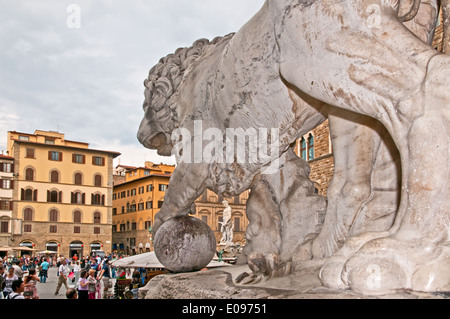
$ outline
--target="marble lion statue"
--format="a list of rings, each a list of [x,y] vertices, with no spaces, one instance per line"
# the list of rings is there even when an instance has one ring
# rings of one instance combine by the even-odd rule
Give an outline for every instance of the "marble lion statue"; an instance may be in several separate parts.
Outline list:
[[[450,57],[430,47],[440,5],[444,13],[444,52],[448,51],[449,1],[425,0],[386,1],[382,0],[268,0],[255,16],[236,33],[209,41],[202,38],[189,48],[182,48],[164,58],[151,69],[145,83],[144,117],[139,128],[138,139],[146,147],[157,150],[160,155],[176,155],[178,164],[170,180],[163,206],[155,218],[154,234],[163,222],[175,216],[189,213],[192,204],[206,188],[230,197],[249,189],[253,190],[247,204],[249,244],[245,252],[254,277],[288,274],[300,269],[311,260],[322,261],[320,277],[325,287],[349,289],[365,294],[384,294],[403,289],[422,291],[450,291],[450,277],[449,152]],[[292,153],[292,143],[326,119],[330,120],[330,129],[336,170],[326,200],[315,195],[307,164]],[[239,136],[244,132],[249,159],[261,144],[252,144],[252,129],[261,129],[259,133],[274,129],[265,138],[271,145],[270,156],[253,157],[251,161],[237,160],[243,151],[238,146],[230,160],[224,160],[219,156],[230,150],[226,134],[230,128]],[[216,148],[212,157],[208,146],[213,137],[223,140],[224,151]],[[212,130],[224,133],[204,136],[199,140],[195,131],[205,133]],[[188,137],[173,133],[181,130],[195,133]],[[324,209],[325,218],[322,226],[317,224]]]

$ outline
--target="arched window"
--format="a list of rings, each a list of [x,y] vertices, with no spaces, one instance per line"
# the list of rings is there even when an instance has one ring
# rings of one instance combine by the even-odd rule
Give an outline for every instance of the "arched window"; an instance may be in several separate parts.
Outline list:
[[[27,168],[25,174],[25,179],[28,181],[34,181],[34,170],[31,168]]]
[[[310,160],[314,159],[314,136],[311,134],[309,134],[308,139],[308,160]]]
[[[59,192],[55,190],[51,191],[48,191],[47,194],[47,202],[60,202],[60,198],[61,192],[57,193]]]
[[[78,191],[76,192],[72,192],[71,195],[71,203],[74,204],[85,204],[85,193],[82,193]]]
[[[102,176],[100,175],[95,175],[94,180],[94,186],[96,186],[101,187],[102,185]]]
[[[33,212],[31,208],[26,208],[24,211],[23,215],[24,221],[32,221],[33,219]]]
[[[100,224],[101,222],[101,216],[100,212],[95,212],[94,215],[94,224]]]
[[[58,183],[59,181],[59,175],[58,171],[54,170],[52,171],[51,172],[51,182],[54,183]]]
[[[79,223],[81,223],[81,212],[79,211],[75,211],[73,216],[74,220],[74,222]]]
[[[92,205],[101,205],[101,195],[99,194],[92,194],[92,198],[91,199]]]
[[[307,150],[306,141],[304,137],[302,137],[300,141],[300,157],[305,160],[307,160],[306,153]]]
[[[24,200],[28,201],[32,201],[33,199],[33,191],[30,189],[26,189],[24,193]]]
[[[50,212],[49,220],[52,222],[57,222],[58,220],[58,211],[54,209],[53,208]]]
[[[238,232],[241,231],[240,223],[241,221],[240,217],[234,217],[234,231]]]
[[[82,185],[82,174],[80,173],[76,173],[74,177],[74,181],[75,185]]]

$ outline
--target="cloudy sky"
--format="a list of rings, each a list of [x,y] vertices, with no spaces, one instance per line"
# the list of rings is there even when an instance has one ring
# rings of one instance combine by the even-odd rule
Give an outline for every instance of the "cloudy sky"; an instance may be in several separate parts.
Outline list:
[[[263,0],[36,0],[0,0],[0,151],[6,151],[8,131],[32,133],[37,129],[63,132],[67,139],[90,143],[91,148],[121,152],[120,164],[143,166],[145,160],[173,164],[175,159],[157,156],[155,151],[146,149],[137,141],[136,134],[142,116],[143,82],[149,70],[161,58],[181,47],[189,46],[199,38],[212,38],[235,32],[261,8]],[[117,158],[113,164],[120,163]]]

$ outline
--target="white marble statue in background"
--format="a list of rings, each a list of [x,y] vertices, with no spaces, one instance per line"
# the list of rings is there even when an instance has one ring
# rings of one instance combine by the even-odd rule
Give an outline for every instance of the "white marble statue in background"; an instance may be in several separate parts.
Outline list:
[[[223,220],[224,221],[220,222],[221,226],[222,237],[220,241],[220,244],[232,244],[233,236],[233,230],[232,211],[231,207],[229,205],[228,201],[225,200],[221,202],[225,207],[223,211]]]

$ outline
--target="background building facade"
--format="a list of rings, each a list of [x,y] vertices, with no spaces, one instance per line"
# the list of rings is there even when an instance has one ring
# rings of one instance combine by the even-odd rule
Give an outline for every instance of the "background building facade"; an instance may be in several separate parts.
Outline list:
[[[13,218],[21,221],[22,225],[20,234],[14,234],[14,241],[22,246],[33,248],[39,251],[44,250],[55,251],[58,255],[71,256],[76,253],[80,255],[87,255],[93,250],[111,251],[112,197],[113,182],[112,177],[113,158],[118,157],[120,153],[108,151],[90,149],[88,143],[66,140],[65,135],[61,133],[35,130],[34,134],[23,133],[12,131],[8,132],[8,149],[15,161],[14,172],[16,179],[14,183]]]
[[[176,166],[162,164],[156,165],[150,162],[146,162],[144,167],[136,167],[119,165],[114,169],[113,215],[112,249],[117,252],[131,255],[153,250],[151,230],[155,216],[162,206],[165,193],[169,185],[169,179]],[[203,194],[195,201],[196,210],[190,215],[202,220],[208,224],[215,234],[218,243],[221,238],[220,223],[223,217],[222,213],[224,208],[222,201],[226,199],[231,207],[234,226],[234,242],[244,242],[244,235],[248,222],[245,212],[245,208],[248,192],[232,198],[224,198],[209,190],[205,190]]]
[[[169,184],[169,180],[175,166],[162,164],[156,165],[150,162],[146,162],[144,167],[135,167],[119,165],[115,169],[115,181],[113,195],[112,250],[120,252],[128,255],[132,255],[153,250],[150,231],[154,221],[154,217],[161,207],[164,200],[164,196]]]
[[[14,234],[17,222],[13,218],[12,209],[13,211],[13,199],[14,177],[14,158],[9,156],[0,155],[0,246],[10,246],[12,237],[13,233]]]
[[[326,196],[328,188],[332,178],[334,170],[334,161],[329,130],[329,122],[327,120],[297,140],[294,150],[295,154],[308,162],[311,170],[309,178],[315,183],[316,192],[321,195]]]

